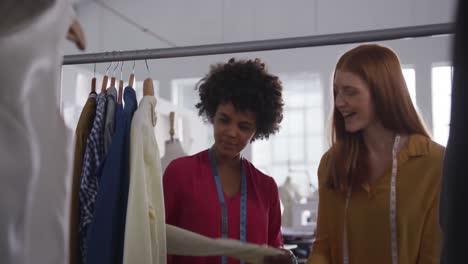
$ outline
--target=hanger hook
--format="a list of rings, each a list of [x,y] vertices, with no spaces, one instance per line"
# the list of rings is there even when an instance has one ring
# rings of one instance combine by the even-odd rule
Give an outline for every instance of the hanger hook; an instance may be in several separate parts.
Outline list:
[[[118,67],[119,67],[120,62],[121,61],[117,62],[117,64],[115,68],[113,70],[112,76],[114,77],[115,76],[115,72]]]
[[[96,76],[96,63],[94,63],[94,79]]]
[[[133,75],[135,71],[135,67],[136,63],[134,59],[134,61],[132,71]]]
[[[109,70],[113,63],[112,61],[108,67],[107,67],[106,71],[106,75],[108,75]]]
[[[147,67],[148,74],[150,74],[150,70],[147,62],[147,59],[145,59],[146,69]]]
[[[123,60],[121,64],[120,75],[120,80],[122,80],[122,75],[124,62]]]

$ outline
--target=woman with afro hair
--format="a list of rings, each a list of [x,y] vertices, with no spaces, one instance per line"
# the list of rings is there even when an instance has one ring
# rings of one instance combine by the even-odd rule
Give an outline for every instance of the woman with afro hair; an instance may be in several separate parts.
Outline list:
[[[200,101],[196,106],[199,111],[199,115],[212,124],[214,132],[214,143],[212,147],[194,155],[176,159],[170,163],[164,173],[163,179],[166,217],[167,223],[213,238],[229,238],[279,248],[283,246],[281,230],[281,216],[278,189],[274,180],[257,169],[251,163],[241,156],[241,151],[250,143],[258,139],[266,139],[279,130],[283,109],[282,86],[278,77],[270,74],[260,60],[240,60],[230,59],[227,63],[213,65],[210,71],[197,85]],[[168,256],[168,264],[224,264],[239,263],[238,260],[225,257],[196,257]],[[290,253],[265,259],[265,263],[294,263],[294,257]]]

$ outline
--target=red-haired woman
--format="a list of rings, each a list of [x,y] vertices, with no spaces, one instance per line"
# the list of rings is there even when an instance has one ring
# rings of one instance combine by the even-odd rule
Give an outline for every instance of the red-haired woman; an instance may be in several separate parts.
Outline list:
[[[332,129],[332,146],[322,158],[318,171],[319,185],[319,207],[316,237],[308,263],[357,263],[361,264],[370,263],[388,264],[407,263],[439,263],[441,236],[438,220],[439,194],[444,148],[432,141],[411,100],[397,55],[391,49],[378,45],[360,45],[348,51],[339,60],[335,69],[333,82],[334,106]]]

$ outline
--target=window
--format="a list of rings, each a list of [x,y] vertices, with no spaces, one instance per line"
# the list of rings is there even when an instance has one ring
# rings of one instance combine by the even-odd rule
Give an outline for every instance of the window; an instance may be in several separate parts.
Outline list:
[[[64,89],[63,87],[73,87],[73,91],[72,89],[71,92],[62,92],[62,108],[63,116],[65,123],[70,129],[75,130],[82,110],[89,96],[91,80],[92,77],[85,73],[78,72],[75,68],[68,68],[63,71],[62,76],[62,89]]]
[[[199,101],[199,96],[197,90],[195,90],[197,84],[201,78],[182,78],[178,79],[174,79],[171,81],[172,103],[177,106],[184,109],[192,112],[198,114],[198,111],[195,106]],[[212,131],[210,125],[205,124],[204,128],[205,127],[209,133],[202,133],[205,139],[201,142],[207,142],[207,145],[202,147],[209,147],[214,143],[214,139]],[[182,118],[177,118],[176,128],[176,132],[179,136],[183,142],[183,131],[184,131]],[[202,119],[200,117],[199,122],[202,123]],[[187,130],[191,129],[187,126]],[[195,132],[191,132],[192,134]]]
[[[449,134],[451,102],[451,92],[452,80],[453,68],[450,66],[438,66],[432,68],[432,104],[433,126],[433,131],[434,141],[444,146],[446,146]]]
[[[280,131],[268,140],[258,140],[252,144],[252,159],[255,166],[274,178],[278,185],[282,185],[287,176],[291,176],[293,183],[300,187],[300,191],[302,195],[311,195],[317,185],[317,178],[316,173],[319,161],[324,151],[324,134],[325,128],[323,98],[323,87],[319,75],[311,73],[296,73],[280,75],[284,87],[283,97],[285,102],[285,106]]]
[[[189,110],[196,111],[195,105],[198,101],[198,94],[195,89],[196,85],[200,78],[186,78],[182,79],[176,79],[172,80],[171,84],[172,88],[172,102],[176,105],[183,107]]]
[[[416,100],[416,82],[415,69],[413,68],[403,68],[403,75],[405,79],[406,84],[411,98],[414,106],[416,106],[417,105]]]

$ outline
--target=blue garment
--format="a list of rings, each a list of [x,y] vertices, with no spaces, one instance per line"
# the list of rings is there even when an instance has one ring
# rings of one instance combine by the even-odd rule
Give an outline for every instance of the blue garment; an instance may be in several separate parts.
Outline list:
[[[86,264],[117,264],[122,263],[123,259],[126,214],[129,184],[129,166],[130,144],[130,132],[133,115],[137,108],[137,103],[135,91],[130,87],[126,87],[124,92],[125,106],[122,113],[119,109],[118,105],[116,113],[117,124],[115,133],[102,169],[99,184],[99,190],[96,201],[93,221],[89,228],[87,243],[88,247]]]
[[[107,99],[105,93],[102,93],[97,96],[97,102],[96,113],[91,132],[87,140],[82,170],[79,194],[80,204],[80,217],[79,232],[82,263],[85,264],[87,250],[86,239],[89,225],[92,221],[94,209],[94,205],[98,189],[98,181],[97,174],[103,158],[104,152],[104,122]]]
[[[122,116],[123,108],[123,104],[117,103],[116,102],[116,107],[115,112],[116,110],[115,117],[115,129],[116,131],[118,126],[119,127],[122,122]]]

